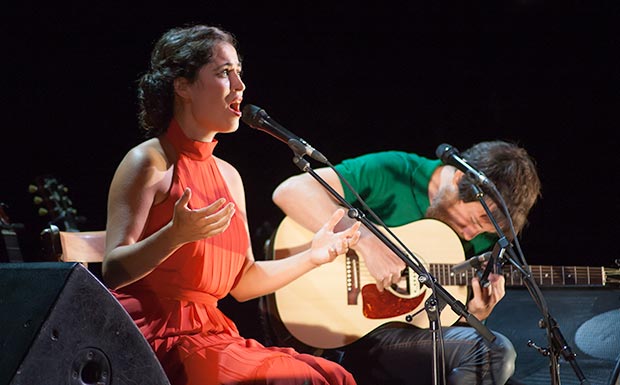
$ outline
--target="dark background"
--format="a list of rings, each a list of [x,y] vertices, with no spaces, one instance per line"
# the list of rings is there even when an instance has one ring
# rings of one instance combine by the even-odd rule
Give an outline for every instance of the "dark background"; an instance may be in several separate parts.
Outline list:
[[[73,5],[28,3],[9,6],[3,13],[3,102],[5,119],[1,141],[4,177],[0,187],[0,197],[12,222],[24,224],[22,235],[26,256],[39,252],[37,235],[47,220],[38,216],[27,186],[39,175],[53,175],[69,187],[68,196],[86,221],[79,226],[83,231],[105,228],[107,190],[115,169],[127,150],[141,141],[136,118],[136,78],[146,69],[153,42],[169,28],[195,22],[218,25],[236,34],[244,61],[245,103],[257,104],[283,125],[308,141],[334,163],[366,152],[397,149],[434,157],[435,148],[444,141],[462,150],[481,140],[501,139],[519,142],[537,160],[543,185],[543,198],[536,204],[520,243],[530,264],[610,266],[620,255],[616,244],[620,206],[618,196],[619,52],[619,8],[617,2],[512,0],[497,2],[382,2],[378,5],[301,3],[293,1],[273,7],[260,2],[173,2],[118,5],[83,2]],[[257,258],[263,258],[261,245],[283,216],[271,201],[271,191],[283,179],[298,172],[288,146],[242,123],[236,134],[220,136],[216,154],[236,165],[245,181],[248,210]]]

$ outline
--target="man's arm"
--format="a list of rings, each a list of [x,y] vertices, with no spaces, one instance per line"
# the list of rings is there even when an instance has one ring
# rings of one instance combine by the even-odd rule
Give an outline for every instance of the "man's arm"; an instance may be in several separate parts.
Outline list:
[[[304,173],[289,178],[276,187],[273,193],[272,198],[275,204],[289,217],[304,227],[313,232],[318,231],[335,210],[341,207],[334,197],[317,181],[309,173]],[[314,171],[340,195],[344,196],[343,188],[336,173],[331,168],[322,168]],[[337,228],[342,228],[350,226],[354,221],[346,216],[341,221]]]
[[[275,204],[282,209],[285,214],[298,223],[312,232],[316,232],[337,208],[341,207],[334,196],[309,174],[305,173],[291,177],[280,184],[274,191],[272,198]],[[382,291],[386,287],[398,282],[401,277],[401,273],[405,266],[404,262],[366,228],[362,225],[360,240],[354,248],[363,256],[369,272],[376,280],[378,290]],[[314,171],[340,195],[344,197],[344,191],[336,172],[330,168],[322,168]],[[336,231],[349,227],[356,220],[345,216],[336,227]]]

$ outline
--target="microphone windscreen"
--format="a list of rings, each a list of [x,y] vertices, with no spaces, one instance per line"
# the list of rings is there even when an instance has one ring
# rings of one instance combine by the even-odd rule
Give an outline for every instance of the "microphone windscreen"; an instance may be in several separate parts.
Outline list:
[[[241,120],[246,124],[254,128],[261,128],[261,120],[263,116],[264,110],[252,104],[248,104],[243,107]]]
[[[448,144],[442,143],[437,148],[435,153],[437,157],[437,158],[441,159],[444,163],[446,163],[450,156],[459,151],[455,149],[455,148]]]
[[[444,143],[441,143],[436,149],[435,154],[437,158],[441,159],[443,155],[450,146]]]

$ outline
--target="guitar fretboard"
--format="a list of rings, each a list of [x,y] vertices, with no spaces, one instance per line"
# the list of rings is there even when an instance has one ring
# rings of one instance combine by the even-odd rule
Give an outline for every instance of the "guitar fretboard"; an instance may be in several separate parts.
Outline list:
[[[551,287],[556,286],[604,286],[606,281],[605,272],[604,267],[572,266],[534,266],[530,265],[530,274],[539,286]],[[454,274],[451,270],[454,265],[448,264],[430,264],[430,273],[443,285],[469,285],[476,272],[474,268]],[[506,286],[524,286],[523,276],[520,270],[512,265],[506,265],[501,269],[506,281]]]

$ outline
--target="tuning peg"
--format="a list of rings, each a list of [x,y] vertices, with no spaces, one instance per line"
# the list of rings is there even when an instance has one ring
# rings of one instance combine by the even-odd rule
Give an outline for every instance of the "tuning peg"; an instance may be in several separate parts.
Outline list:
[[[28,187],[28,191],[31,193],[35,193],[38,189],[39,188],[35,185],[31,184]]]
[[[41,204],[43,202],[43,198],[40,197],[40,196],[36,196],[33,198],[33,202],[37,205]]]
[[[68,206],[72,206],[73,204],[70,198],[66,196],[64,196],[60,199]]]
[[[38,211],[39,216],[44,216],[48,214],[49,213],[47,209],[43,208],[39,208]]]
[[[58,181],[54,178],[47,178],[44,180],[43,187],[46,189],[50,189],[51,186],[57,185]]]

